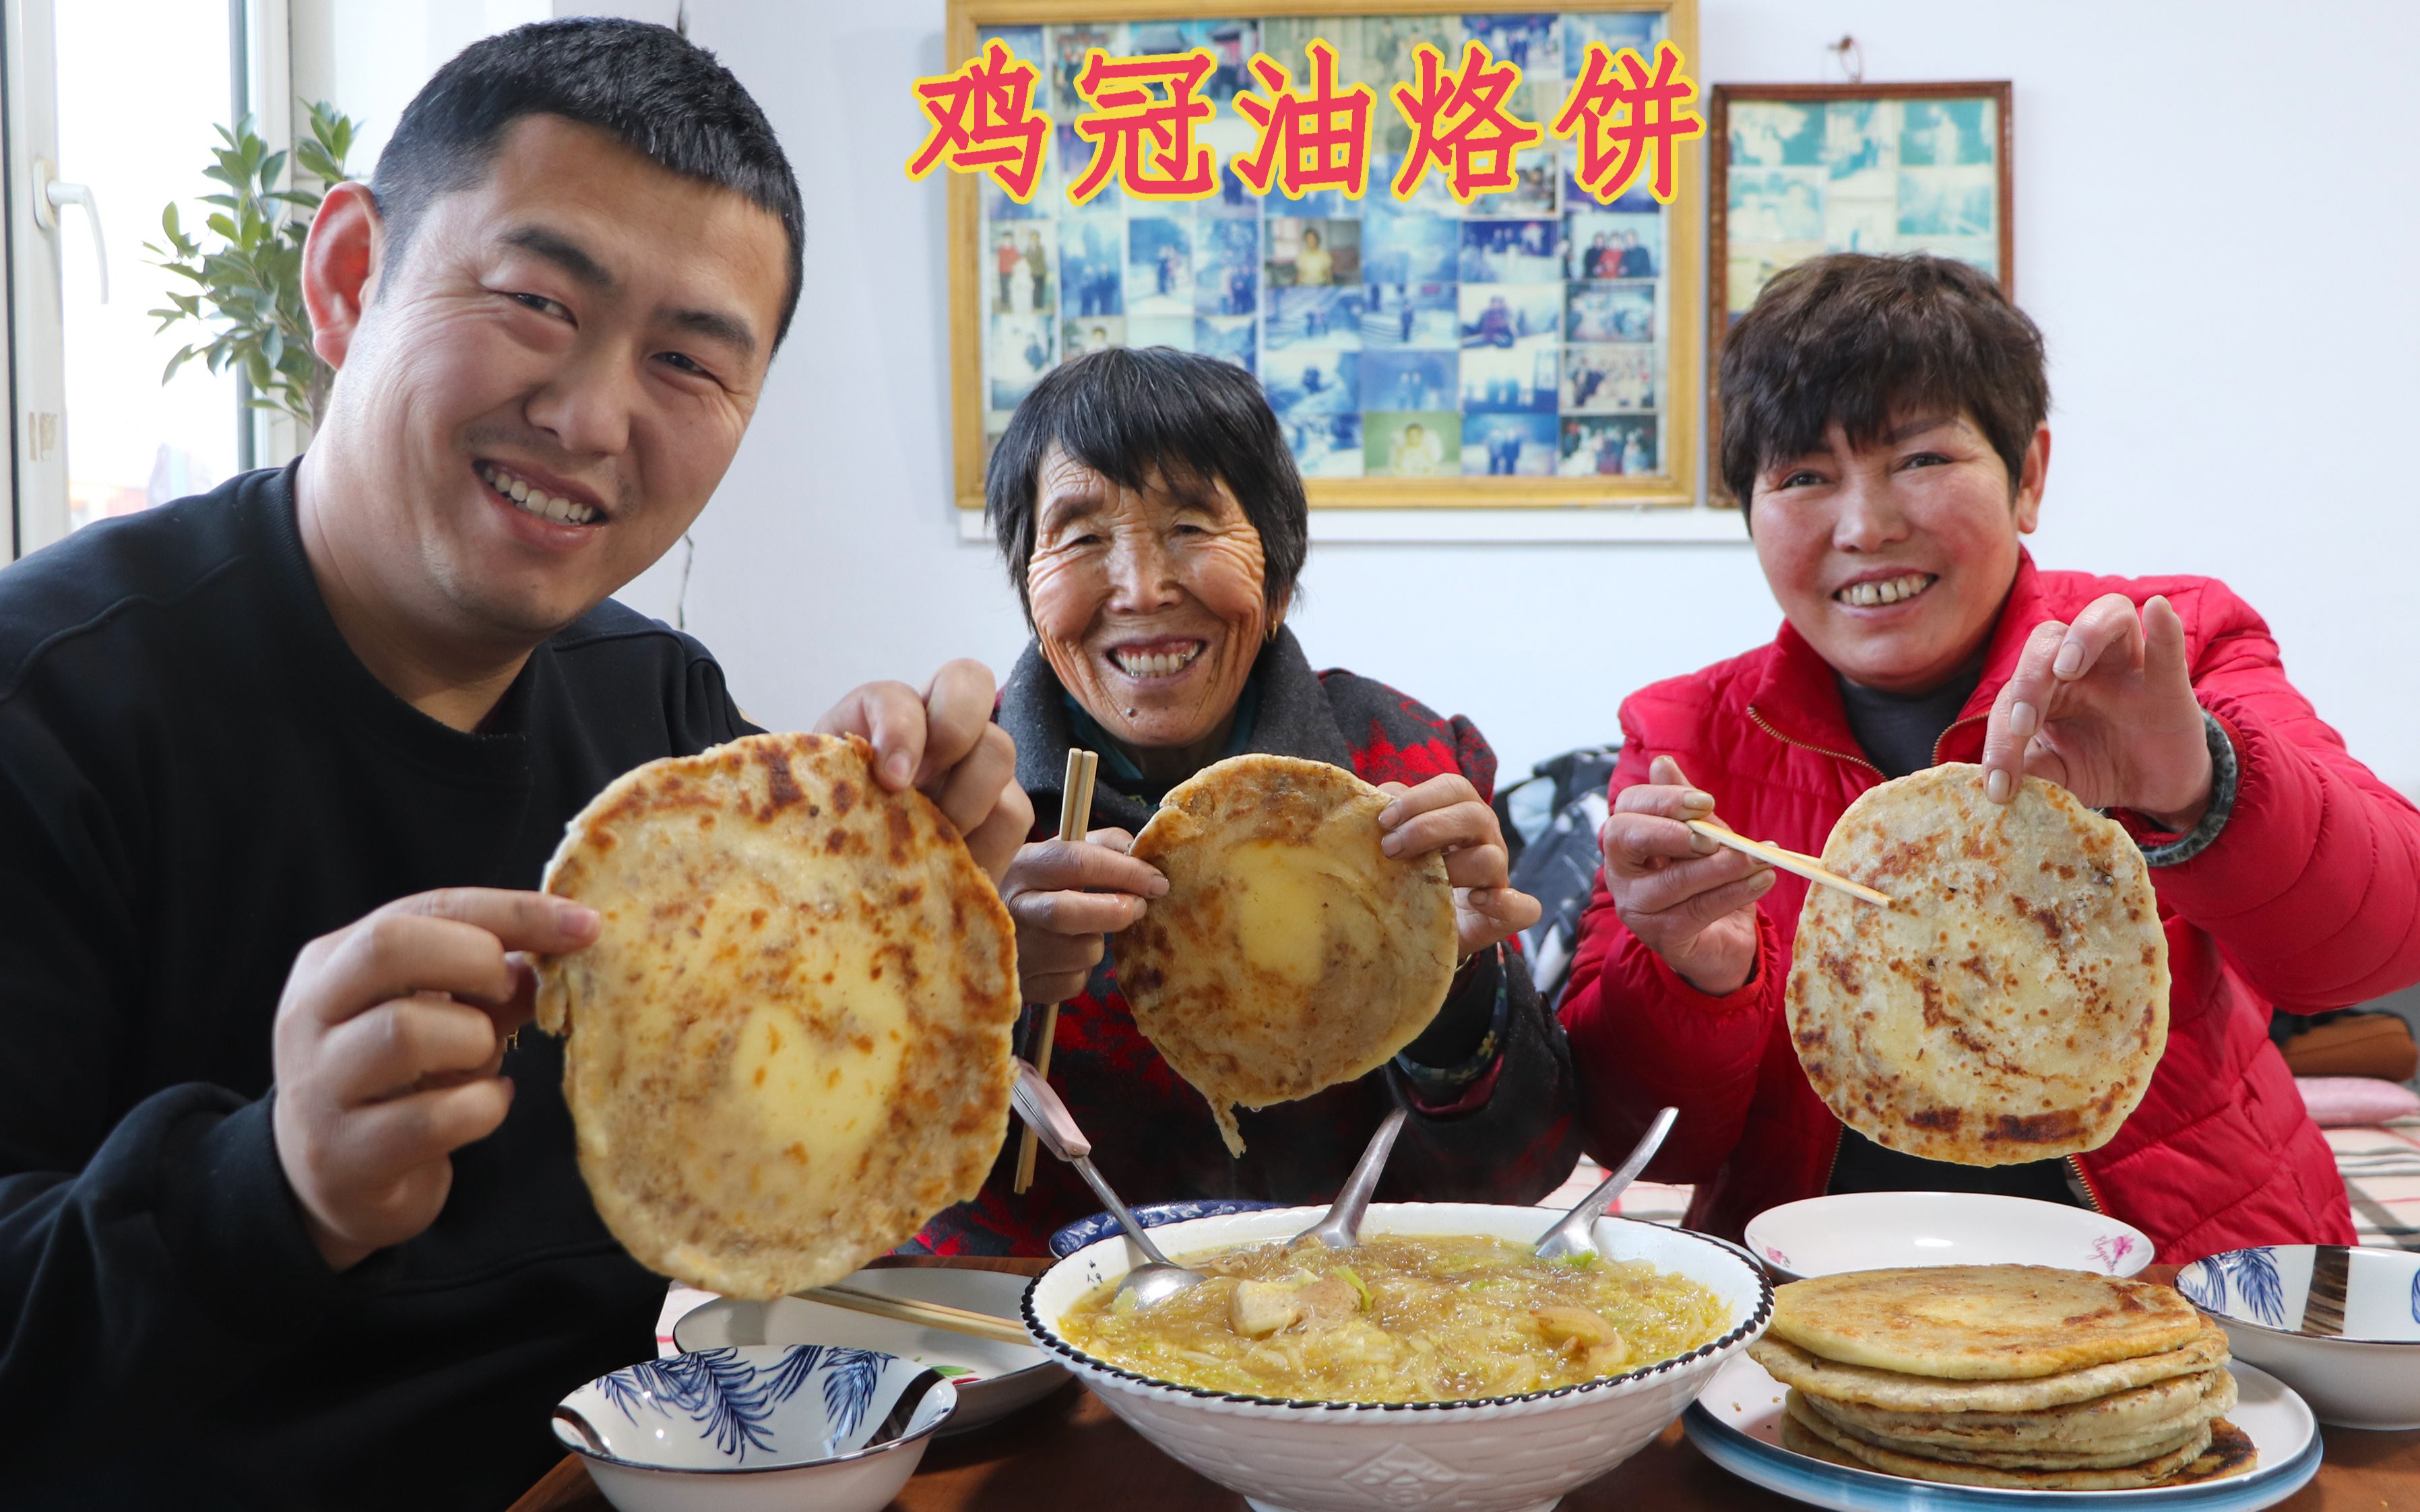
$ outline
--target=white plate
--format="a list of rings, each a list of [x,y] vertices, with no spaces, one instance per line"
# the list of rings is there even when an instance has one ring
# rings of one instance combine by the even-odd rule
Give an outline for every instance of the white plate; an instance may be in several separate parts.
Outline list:
[[[2152,1260],[2153,1245],[2140,1230],[2092,1210],[1987,1194],[1928,1192],[1836,1194],[1781,1205],[1761,1213],[1746,1225],[1744,1236],[1751,1252],[1788,1279],[1892,1267],[1982,1264],[2034,1264],[2120,1276],[2133,1276]]]
[[[1001,1342],[879,1318],[796,1297],[782,1297],[768,1303],[721,1298],[691,1310],[675,1324],[673,1338],[682,1351],[751,1344],[829,1344],[880,1350],[942,1370],[956,1389],[957,1408],[939,1434],[948,1437],[985,1426],[1047,1395],[1067,1379],[1065,1370],[1037,1347]],[[1029,1277],[997,1272],[919,1267],[861,1270],[843,1283],[854,1288],[987,1313],[1016,1324]]]
[[[2019,1508],[2192,1509],[2195,1512],[2252,1512],[2284,1500],[2310,1480],[2319,1467],[2322,1446],[2311,1412],[2300,1396],[2274,1377],[2239,1361],[2231,1363],[2241,1399],[2225,1416],[2250,1436],[2260,1458],[2250,1474],[2189,1486],[2105,1491],[2019,1490],[1928,1483],[1816,1459],[1780,1446],[1778,1439],[1786,1388],[1745,1353],[1725,1363],[1682,1418],[1689,1439],[1716,1464],[1753,1484],[1832,1512],[2008,1512]]]

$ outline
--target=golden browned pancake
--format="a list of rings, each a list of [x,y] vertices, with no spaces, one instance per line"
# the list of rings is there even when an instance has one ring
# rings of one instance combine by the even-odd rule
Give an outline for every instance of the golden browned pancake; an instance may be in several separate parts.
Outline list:
[[[2249,1473],[2258,1466],[2258,1452],[2246,1431],[2223,1417],[2211,1423],[2211,1443],[2201,1456],[2161,1484],[2171,1486],[2191,1484]]]
[[[2141,1100],[2165,1045],[2169,982],[2165,939],[2140,850],[2118,825],[2086,809],[2062,788],[2029,777],[2008,807],[1988,801],[1978,765],[1952,763],[1882,784],[1860,796],[1838,820],[1822,856],[1828,869],[1893,895],[1885,909],[1823,887],[1808,889],[1795,939],[1786,1006],[1794,1046],[1811,1084],[1841,1120],[1887,1148],[1963,1165],[1993,1165],[2092,1150],[2109,1140]]]
[[[2038,1490],[2113,1490],[2152,1486],[2194,1463],[2212,1443],[2212,1429],[2206,1424],[2197,1427],[2181,1445],[2133,1465],[2033,1470],[1959,1462],[1904,1453],[1868,1443],[1848,1435],[1809,1409],[1804,1398],[1794,1394],[1785,1404],[1784,1445],[1797,1449],[1788,1429],[1797,1427],[1799,1443],[1811,1435],[1838,1453],[1828,1458],[1843,1456],[1864,1467],[1909,1478],[1939,1483]]]
[[[1844,1273],[1792,1282],[1777,1288],[1769,1335],[1825,1359],[1912,1375],[1971,1381],[2028,1380],[2180,1349],[2205,1332],[2203,1316],[2171,1287],[2047,1267],[2005,1265],[1901,1268]]]
[[[2230,1358],[2225,1331],[2205,1318],[2202,1331],[2179,1349],[2025,1380],[1947,1380],[1828,1361],[1768,1334],[1749,1346],[1749,1353],[1777,1380],[1833,1403],[1855,1403],[1908,1413],[2018,1414],[2104,1398],[2116,1393],[2216,1368]]]
[[[1828,1419],[1870,1441],[1896,1446],[1941,1445],[1949,1448],[2016,1452],[2033,1448],[2072,1451],[2104,1449],[2176,1437],[2189,1427],[2224,1414],[2237,1400],[2233,1376],[2221,1366],[2084,1400],[2029,1412],[1891,1411],[1807,1393],[1811,1402]]]
[[[974,1196],[1004,1135],[1012,1067],[1008,1039],[1018,1009],[1012,925],[993,887],[944,815],[919,793],[887,793],[872,779],[870,747],[856,738],[769,733],[643,766],[612,783],[573,820],[547,872],[545,888],[599,910],[603,931],[590,949],[539,961],[538,1025],[566,1036],[565,1085],[583,1175],[606,1225],[640,1262],[694,1287],[760,1299],[833,1281],[913,1235],[939,1208]]]
[[[2162,1433],[2086,1444],[2027,1446],[2020,1448],[1983,1448],[1906,1440],[1872,1432],[1841,1420],[1818,1400],[1793,1391],[1789,1397],[1792,1412],[1813,1425],[1866,1445],[1949,1463],[2020,1470],[2116,1469],[2132,1467],[2173,1453],[2190,1443],[2199,1447],[2208,1443],[2208,1423],[2214,1414],[2195,1417]]]
[[[1117,973],[1138,1026],[1174,1070],[1206,1097],[1231,1152],[1244,1150],[1231,1107],[1257,1108],[1305,1097],[1380,1068],[1425,1027],[1444,1000],[1455,967],[1456,936],[1451,890],[1440,855],[1401,861],[1383,855],[1376,817],[1390,800],[1376,788],[1327,764],[1271,755],[1245,755],[1217,763],[1169,792],[1130,853],[1166,874],[1171,890],[1116,939]]]

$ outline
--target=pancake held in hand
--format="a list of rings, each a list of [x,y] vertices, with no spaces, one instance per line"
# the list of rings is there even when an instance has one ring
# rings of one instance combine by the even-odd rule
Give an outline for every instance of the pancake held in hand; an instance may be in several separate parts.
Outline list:
[[[1171,889],[1115,942],[1118,975],[1139,1026],[1174,1070],[1207,1098],[1231,1152],[1244,1151],[1231,1106],[1256,1108],[1305,1097],[1378,1069],[1419,1034],[1444,1002],[1455,967],[1456,934],[1451,891],[1441,855],[1399,861],[1382,854],[1377,815],[1391,800],[1350,773],[1326,764],[1272,755],[1244,755],[1218,763],[1171,791],[1131,850],[1168,877]]]
[[[2204,1334],[2203,1316],[2173,1288],[2048,1267],[2005,1265],[1923,1267],[1850,1273],[1793,1282],[1776,1289],[1769,1335],[1825,1359],[1876,1369],[1959,1381],[2026,1380],[2179,1350]]]
[[[2202,1332],[2179,1349],[2025,1380],[1948,1381],[1826,1360],[1768,1334],[1749,1347],[1749,1353],[1777,1380],[1832,1402],[1850,1402],[1901,1413],[2024,1414],[2093,1400],[2222,1366],[2230,1357],[2226,1334],[2218,1325],[2205,1319]]]
[[[994,889],[941,811],[919,793],[885,793],[872,778],[870,747],[854,737],[751,735],[693,757],[654,761],[611,784],[574,819],[547,872],[546,889],[597,908],[604,919],[597,945],[539,963],[538,1025],[567,1037],[565,1080],[582,1169],[605,1224],[641,1263],[695,1287],[759,1300],[830,1282],[912,1236],[936,1211],[975,1196],[1005,1133],[1016,1000],[1013,926]]]
[[[2062,788],[2029,777],[2008,807],[1988,801],[1978,766],[1953,763],[1883,784],[1860,796],[1836,824],[1822,856],[1826,868],[1893,895],[1887,909],[1822,887],[1809,888],[1800,918],[1786,1000],[1794,1046],[1810,1083],[1840,1119],[1882,1145],[1919,1156],[1984,1166],[2093,1150],[2110,1139],[2141,1100],[2165,1046],[2169,982],[2164,935],[2141,853],[2119,825],[2086,809]]]

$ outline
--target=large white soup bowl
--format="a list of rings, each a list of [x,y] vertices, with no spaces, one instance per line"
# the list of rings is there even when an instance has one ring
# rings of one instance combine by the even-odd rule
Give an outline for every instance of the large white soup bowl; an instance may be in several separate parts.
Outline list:
[[[1595,1226],[1596,1247],[1610,1260],[1643,1260],[1707,1286],[1724,1304],[1726,1329],[1715,1340],[1683,1355],[1615,1377],[1524,1396],[1450,1403],[1358,1404],[1290,1401],[1218,1393],[1160,1381],[1122,1369],[1069,1345],[1056,1324],[1079,1299],[1131,1269],[1138,1259],[1123,1236],[1096,1242],[1057,1262],[1025,1294],[1027,1329],[1118,1415],[1170,1456],[1269,1512],[1373,1512],[1416,1507],[1434,1512],[1540,1512],[1642,1448],[1683,1412],[1715,1368],[1762,1333],[1771,1314],[1772,1287],[1742,1251],[1699,1235],[1610,1216]],[[1549,1211],[1525,1207],[1411,1203],[1373,1205],[1362,1235],[1478,1235],[1529,1244],[1555,1221]],[[1174,1259],[1295,1235],[1323,1211],[1301,1207],[1205,1218],[1154,1229],[1156,1242]]]

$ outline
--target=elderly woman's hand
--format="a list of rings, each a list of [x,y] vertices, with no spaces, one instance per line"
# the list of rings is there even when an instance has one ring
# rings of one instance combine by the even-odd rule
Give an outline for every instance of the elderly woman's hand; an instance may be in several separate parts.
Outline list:
[[[1024,1001],[1036,1004],[1059,1003],[1078,995],[1104,953],[1104,937],[1142,918],[1149,899],[1165,895],[1169,886],[1164,876],[1151,866],[1125,854],[1134,838],[1124,829],[1094,829],[1082,843],[1052,840],[1025,843],[1009,865],[1000,891],[1016,925],[1017,960]]]
[[[1403,860],[1442,851],[1454,891],[1459,957],[1465,959],[1535,923],[1543,911],[1535,898],[1509,887],[1509,856],[1496,813],[1466,778],[1450,774],[1433,778],[1413,789],[1399,783],[1381,784],[1380,790],[1395,799],[1379,815],[1384,853]]]

